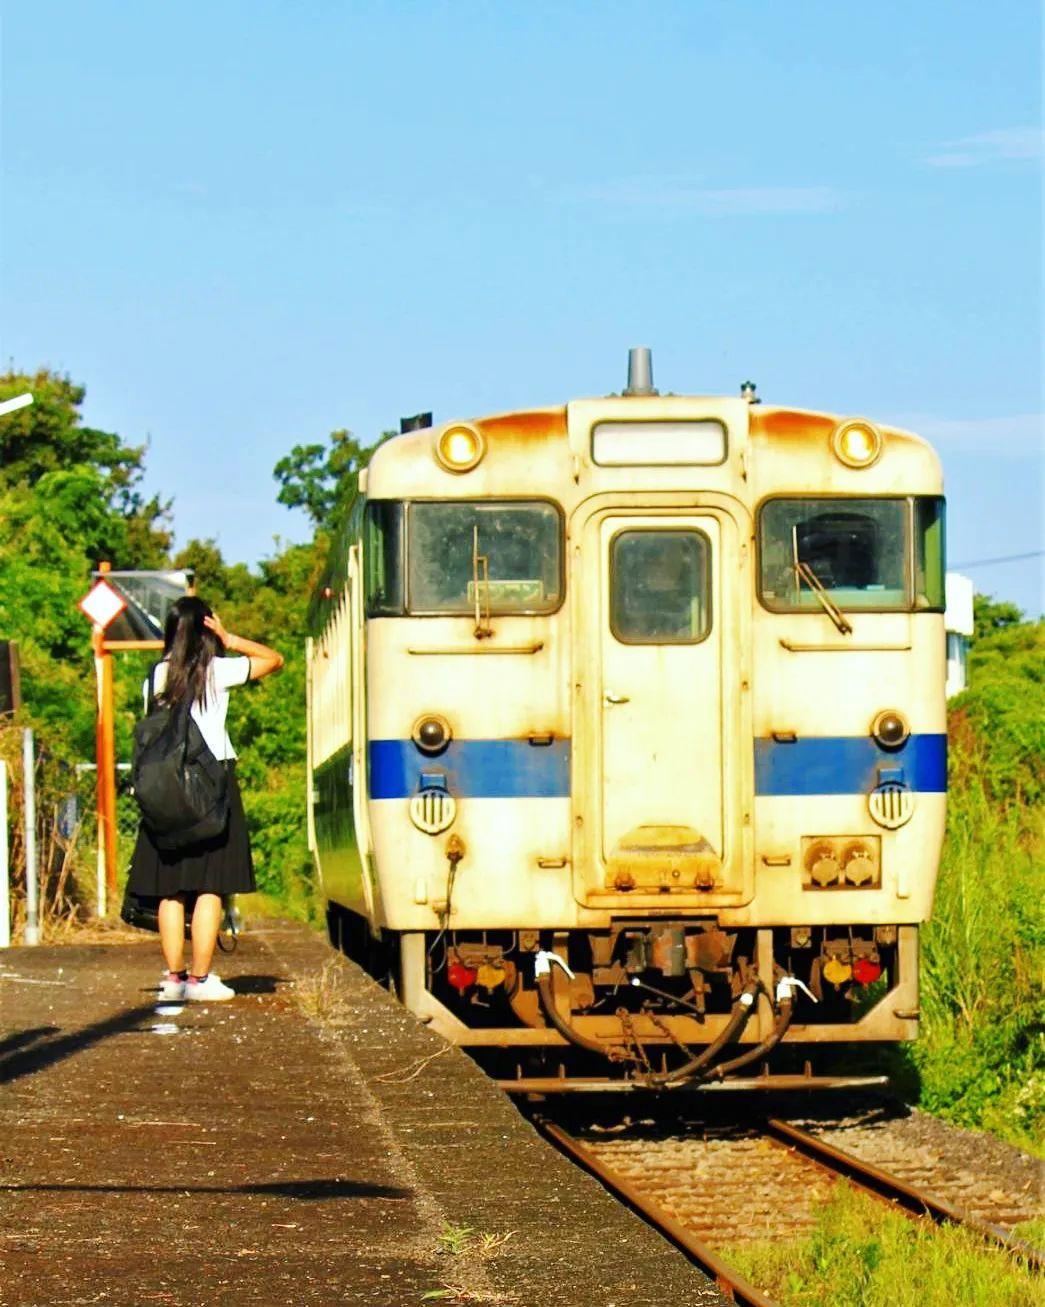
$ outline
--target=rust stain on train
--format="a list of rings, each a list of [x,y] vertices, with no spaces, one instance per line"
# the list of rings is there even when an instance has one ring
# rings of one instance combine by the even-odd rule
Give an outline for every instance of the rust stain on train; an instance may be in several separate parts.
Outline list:
[[[871,421],[882,434],[886,449],[894,449],[902,445],[911,449],[926,445],[925,440],[913,433],[872,421],[859,415],[837,415],[805,410],[753,407],[750,413],[749,426],[750,438],[755,439],[760,437],[784,441],[793,446],[805,446],[820,449],[828,447],[832,432],[843,423],[856,420]]]
[[[474,424],[491,443],[530,442],[555,437],[565,438],[567,433],[566,410],[562,407],[505,414],[475,420]]]
[[[800,410],[753,407],[750,413],[750,437],[763,436],[797,442],[810,442],[819,443],[827,440],[842,419],[833,415]]]

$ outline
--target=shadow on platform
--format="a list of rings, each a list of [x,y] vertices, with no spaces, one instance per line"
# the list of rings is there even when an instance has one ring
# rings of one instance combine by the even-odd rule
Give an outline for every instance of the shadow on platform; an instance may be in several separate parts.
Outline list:
[[[173,1185],[67,1184],[46,1183],[38,1184],[0,1184],[0,1192],[152,1193],[163,1194],[251,1194],[307,1200],[320,1200],[358,1198],[376,1198],[407,1199],[414,1197],[412,1190],[398,1187],[345,1180],[316,1179],[230,1186]]]
[[[8,1035],[0,1041],[0,1058],[4,1058],[17,1050],[42,1038],[58,1032],[61,1027],[48,1025],[28,1029]]]
[[[8,1036],[4,1042],[6,1048],[0,1049],[0,1084],[6,1084],[27,1075],[34,1074],[106,1038],[137,1029],[148,1018],[155,1019],[155,1003],[139,1006],[91,1024],[69,1034],[40,1043],[35,1042],[56,1027],[38,1027]],[[26,1048],[25,1043],[35,1043],[36,1047]]]

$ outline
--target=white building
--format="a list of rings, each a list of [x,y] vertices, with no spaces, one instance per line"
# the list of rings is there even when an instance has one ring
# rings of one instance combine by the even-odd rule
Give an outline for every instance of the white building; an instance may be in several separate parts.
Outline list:
[[[946,655],[947,662],[946,679],[946,694],[949,699],[966,688],[968,650],[974,630],[973,602],[975,586],[970,578],[954,572],[947,572],[945,598]]]

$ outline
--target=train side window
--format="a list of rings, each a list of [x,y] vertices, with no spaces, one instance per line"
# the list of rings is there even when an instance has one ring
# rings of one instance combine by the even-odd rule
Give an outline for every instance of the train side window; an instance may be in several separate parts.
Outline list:
[[[710,630],[710,551],[707,536],[696,530],[635,529],[618,532],[611,541],[609,558],[610,592],[610,628],[618,642],[633,644],[693,644],[702,641]]]
[[[761,507],[759,535],[761,597],[766,606],[777,611],[822,611],[816,594],[807,581],[798,577],[794,564],[801,561],[842,610],[904,611],[910,607],[909,566],[909,500],[882,498],[875,499],[813,498],[769,500]]]
[[[945,500],[941,497],[921,497],[914,500],[914,591],[915,607],[920,610],[945,611]]]
[[[404,609],[403,522],[403,503],[395,501],[372,500],[367,502],[365,511],[363,560],[365,575],[365,599],[367,616],[401,615]]]
[[[548,613],[560,607],[563,593],[561,553],[562,517],[557,505],[543,501],[414,502],[410,504],[408,538],[409,560],[409,609],[412,614],[471,613],[475,611],[477,586],[481,605],[493,614]]]

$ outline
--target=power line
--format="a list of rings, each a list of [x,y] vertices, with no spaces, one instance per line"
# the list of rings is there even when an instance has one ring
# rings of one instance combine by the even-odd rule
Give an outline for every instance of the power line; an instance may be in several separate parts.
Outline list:
[[[1045,554],[1045,550],[1039,550],[1026,553],[957,563],[950,565],[954,569],[968,569],[1036,558]]]

